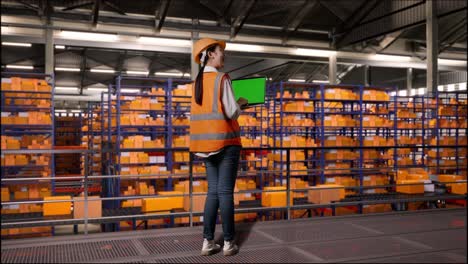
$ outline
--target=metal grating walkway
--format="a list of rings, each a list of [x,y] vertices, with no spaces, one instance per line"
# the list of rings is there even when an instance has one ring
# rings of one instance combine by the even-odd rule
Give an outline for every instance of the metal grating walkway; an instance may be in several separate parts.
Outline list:
[[[202,227],[166,229],[93,234],[87,236],[77,235],[46,238],[7,240],[1,242],[1,263],[81,263],[85,262],[116,263],[214,263],[218,262],[249,263],[256,262],[281,263],[314,262],[395,262],[466,263],[467,255],[466,216],[466,208],[461,209],[442,209],[413,212],[392,213],[358,216],[348,216],[281,221],[261,222],[237,225],[238,241],[241,250],[237,256],[225,257],[220,253],[207,257],[199,256],[202,240]],[[217,237],[221,238],[221,227],[217,226]]]

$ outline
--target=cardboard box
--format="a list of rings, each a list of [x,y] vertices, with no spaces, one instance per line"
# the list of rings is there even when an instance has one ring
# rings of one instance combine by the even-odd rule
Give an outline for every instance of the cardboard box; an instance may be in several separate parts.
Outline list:
[[[102,202],[103,201],[100,200],[96,201],[88,201],[88,218],[95,218],[102,217]],[[85,205],[84,201],[77,201],[84,199],[84,196],[80,196],[78,197],[74,197],[73,212],[74,218],[78,219],[80,218],[84,218],[84,213]],[[88,199],[93,199],[100,198],[99,196],[88,196]]]
[[[338,201],[344,198],[345,196],[345,192],[344,187],[343,185],[333,184],[322,184],[324,185],[319,185],[311,187],[312,188],[308,190],[308,200],[310,203],[321,204],[327,204],[332,202],[330,201]],[[326,188],[335,188],[335,187],[340,189],[323,189]]]
[[[44,203],[43,207],[44,211],[44,216],[61,215],[67,215],[71,214],[71,202],[57,202],[55,203]],[[51,196],[47,197],[44,197],[44,201],[65,200],[71,200],[71,196]]]
[[[164,197],[148,198],[144,198],[142,204],[142,212],[165,211],[166,211],[178,208],[183,208],[184,206],[183,198],[183,194],[182,192],[174,191],[168,191],[166,192],[160,192],[157,194],[162,195],[178,195],[180,196],[172,197]]]
[[[424,193],[424,181],[418,180],[398,180],[397,183],[396,191],[402,193],[413,194]],[[410,185],[400,186],[400,184],[414,184],[416,183],[422,183],[420,184],[414,185]]]

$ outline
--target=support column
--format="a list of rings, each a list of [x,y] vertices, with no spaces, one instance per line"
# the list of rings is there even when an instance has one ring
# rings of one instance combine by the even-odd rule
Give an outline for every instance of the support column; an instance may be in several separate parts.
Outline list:
[[[426,42],[427,50],[426,48],[427,66],[427,90],[428,94],[436,91],[438,84],[438,67],[437,62],[438,52],[438,25],[437,12],[436,7],[437,1],[426,1],[425,6],[426,4]]]
[[[407,71],[407,84],[406,82],[407,90],[407,95],[409,96],[411,95],[411,91],[413,87],[413,68],[408,68]]]
[[[364,68],[364,85],[366,86],[370,86],[371,80],[371,67],[369,65],[365,65]]]
[[[194,80],[195,80],[198,74],[200,67],[194,60],[193,57],[194,59],[193,48],[192,49],[190,61],[191,61],[191,79]],[[199,40],[199,32],[194,30],[193,29],[191,36],[192,42],[192,48],[193,47],[194,43]],[[199,20],[197,19],[192,19],[192,25],[194,28],[199,26]]]
[[[53,33],[53,29],[48,27],[45,31],[45,37],[46,41],[45,46],[45,73],[48,74],[53,74],[54,72],[54,46]]]
[[[329,84],[336,84],[337,80],[337,59],[336,54],[332,54],[334,55],[330,55],[329,60]]]
[[[193,53],[192,51],[190,59],[191,61],[191,79],[194,80],[195,80],[198,74],[199,70],[199,65],[194,61],[193,57]],[[193,40],[193,43],[197,42],[195,41],[197,40]]]

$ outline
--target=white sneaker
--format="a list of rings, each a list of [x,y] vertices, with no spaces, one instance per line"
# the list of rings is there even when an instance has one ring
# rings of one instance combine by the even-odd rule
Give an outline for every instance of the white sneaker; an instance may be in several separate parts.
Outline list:
[[[214,240],[208,240],[205,238],[203,242],[203,246],[201,251],[201,255],[206,256],[208,256],[218,252],[220,249],[221,248],[220,245],[215,243]]]
[[[231,256],[237,254],[239,250],[238,246],[233,242],[235,241],[224,241],[224,243],[223,252],[224,256]]]

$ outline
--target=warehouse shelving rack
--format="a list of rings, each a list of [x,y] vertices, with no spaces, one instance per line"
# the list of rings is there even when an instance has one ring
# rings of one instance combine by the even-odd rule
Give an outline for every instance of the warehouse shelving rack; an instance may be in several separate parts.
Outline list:
[[[156,190],[162,186],[156,182],[161,180],[165,181],[163,188],[167,191],[172,190],[174,178],[171,173],[181,165],[190,163],[187,161],[174,161],[174,154],[186,150],[177,150],[177,148],[172,148],[173,140],[173,135],[183,135],[188,134],[188,126],[175,126],[173,123],[173,117],[187,116],[189,112],[187,101],[191,97],[183,96],[173,95],[176,85],[190,83],[185,79],[174,79],[122,76],[116,77],[116,84],[109,86],[107,102],[107,107],[103,105],[102,109],[106,109],[107,118],[107,140],[111,147],[115,152],[110,159],[111,163],[110,166],[115,169],[112,174],[121,175],[126,168],[137,166],[142,166],[159,166],[160,171],[164,171],[161,166],[166,165],[166,175],[153,176],[149,177],[140,177],[144,182],[150,178],[151,185]],[[138,149],[134,148],[125,148],[121,145],[123,141],[122,137],[137,135],[146,137],[150,136],[151,140],[164,139],[164,147]],[[164,119],[163,125],[123,125],[121,122],[123,113],[137,113],[144,114],[156,119]],[[144,109],[123,109],[122,105],[136,97],[141,98],[148,98],[155,100],[164,104],[163,109],[156,110]],[[133,152],[142,152],[147,154],[152,161],[145,163],[131,163],[125,164],[121,162],[122,156],[128,155]],[[121,182],[119,178],[114,178],[111,182],[106,184],[107,188],[104,194],[105,197],[116,197],[121,196]],[[163,88],[165,94],[151,94],[143,92],[153,88]],[[131,89],[129,88],[141,90],[138,92],[125,92],[121,89]],[[121,202],[117,201],[112,204],[111,208],[119,208]],[[137,82],[143,83],[143,85],[135,85],[130,83]],[[119,224],[115,226],[119,230]]]
[[[54,75],[38,73],[10,72],[2,72],[1,106],[2,114],[1,135],[19,138],[20,144],[19,148],[26,153],[20,155],[30,156],[27,160],[28,164],[24,165],[16,165],[10,166],[6,164],[2,164],[1,169],[1,178],[11,180],[7,182],[2,182],[2,186],[18,190],[12,198],[8,192],[9,198],[18,201],[25,201],[29,200],[28,187],[37,186],[49,189],[50,193],[54,195],[58,188],[55,177],[55,155],[50,152],[53,151],[55,139],[55,129],[54,122],[55,118],[54,109],[54,96],[55,86]],[[26,91],[23,86],[21,90],[3,89],[4,78],[15,78],[13,77],[31,80],[44,80],[50,86],[50,90],[46,91],[42,91],[37,87],[31,87]],[[4,122],[8,113],[17,113],[19,117],[27,118],[31,112],[37,112],[46,113],[50,118],[51,124],[16,124],[9,122]],[[50,149],[44,151],[49,153],[36,154],[22,143],[23,139],[32,136],[42,136],[41,140],[48,140],[50,143]],[[29,207],[26,208],[18,205],[11,206],[2,206],[2,209],[16,210],[21,211],[30,211]],[[23,102],[29,100],[45,100],[48,106],[41,106],[32,102]],[[33,159],[37,161],[42,158],[48,159],[47,164],[33,164]],[[34,147],[38,148],[42,148],[43,141],[38,141]],[[38,177],[50,177],[50,180],[33,180]],[[17,198],[16,193],[26,193],[25,197]],[[2,160],[9,154],[3,154],[8,150],[2,150]],[[28,180],[22,181],[16,181],[17,178],[25,178]],[[54,228],[50,229],[54,234]],[[28,84],[35,86],[37,84]]]
[[[18,93],[26,94],[26,96],[18,96],[15,94],[12,96],[10,92],[2,89],[1,91],[2,101],[1,103],[2,113],[7,112],[19,113],[24,112],[38,111],[47,112],[50,114],[51,122],[49,125],[45,124],[27,125],[19,124],[6,124],[2,121],[1,130],[1,134],[8,136],[19,136],[44,135],[46,139],[50,140],[52,148],[55,140],[55,132],[54,121],[55,117],[53,100],[55,87],[54,84],[54,76],[45,74],[33,73],[2,72],[1,74],[2,78],[15,77],[33,79],[45,79],[51,87],[51,91],[46,92],[36,91],[10,91],[13,93]],[[34,105],[21,105],[11,104],[16,100],[38,100],[43,99],[50,100],[50,107],[38,107]],[[45,167],[41,165],[35,166],[29,165],[27,166],[12,166],[11,169],[16,170],[13,174],[20,175],[20,172],[26,168],[37,169]],[[48,175],[54,175],[55,168],[54,155],[51,155],[47,166],[50,171]],[[2,176],[8,175],[6,166],[2,166]],[[52,189],[53,193],[55,189],[55,181],[51,181]],[[42,96],[48,96],[47,98],[43,98]]]
[[[286,119],[290,117],[301,118],[305,118],[311,120],[316,125],[320,113],[316,111],[315,92],[318,85],[311,84],[288,82],[280,82],[271,84],[268,90],[269,101],[273,111],[270,111],[270,125],[267,131],[267,135],[273,139],[273,147],[287,147],[284,139],[290,139],[291,136],[300,136],[306,139],[311,139],[316,142],[322,130],[316,126],[294,126],[286,125]],[[280,152],[280,156],[279,161],[273,161],[273,169],[280,169],[279,178],[275,178],[275,184],[284,185],[284,179],[285,174],[283,172],[286,168],[287,163],[283,156],[285,154]],[[292,162],[303,163],[307,167],[315,168],[319,160],[319,155],[314,151],[308,151],[304,153],[305,159]],[[296,178],[303,178],[307,177],[309,182],[310,179],[315,182],[316,176],[314,171],[306,169],[308,173],[304,170],[299,170],[294,172]],[[287,110],[287,104],[298,104],[309,107],[312,106],[314,111]],[[304,92],[308,93],[308,98],[292,98],[297,93],[302,93]],[[290,93],[291,97],[287,98],[284,96],[285,92]],[[277,151],[272,152],[277,154]]]
[[[436,158],[435,174],[446,174],[467,175],[467,136],[468,132],[467,117],[467,96],[466,91],[437,91],[435,93],[435,108],[432,108],[432,123],[435,119],[435,123],[429,124],[429,129],[431,133],[431,139],[436,139]],[[441,143],[441,136],[446,137],[455,138],[454,144],[445,144]],[[443,150],[454,148],[454,156],[450,155],[443,155]],[[429,157],[430,164],[433,164],[431,157]],[[445,108],[448,113],[442,113]]]
[[[281,135],[280,140],[275,142],[275,147],[284,147],[283,138],[290,134],[285,131],[284,121],[288,114],[299,114],[303,117],[312,117],[315,127],[304,133],[317,143],[317,148],[310,155],[306,155],[308,181],[310,185],[324,184],[325,182],[332,183],[337,176],[344,177],[344,176],[359,180],[359,194],[373,192],[373,190],[363,191],[364,181],[370,175],[382,174],[388,178],[390,174],[388,158],[363,159],[366,151],[389,151],[389,146],[376,146],[373,150],[369,148],[363,149],[364,138],[373,134],[383,137],[387,140],[394,138],[394,132],[391,126],[381,127],[375,127],[363,126],[363,119],[369,116],[381,116],[393,121],[391,117],[390,100],[365,100],[363,95],[369,89],[382,91],[387,94],[396,88],[378,87],[367,87],[356,85],[323,85],[303,83],[295,83],[281,82],[271,86],[273,90],[279,91],[274,100],[275,104],[274,110],[279,112],[280,119],[273,124],[273,136]],[[326,172],[326,166],[329,162],[325,158],[325,154],[338,150],[359,151],[354,158],[344,159],[344,163],[351,163],[345,174],[335,168],[333,173]],[[284,103],[299,101],[310,102],[315,107],[312,112],[301,111],[300,113],[285,111]],[[325,146],[326,137],[345,136],[353,138],[359,144],[355,146]],[[327,89],[341,89],[350,90],[356,95],[356,99],[329,99],[324,96]],[[342,126],[338,127],[325,125],[325,119],[329,120],[338,114],[351,117],[354,122],[354,126]],[[284,98],[284,91],[290,91],[291,97],[302,90],[309,91],[309,98]],[[373,113],[365,111],[371,106],[378,110],[382,108],[386,109],[385,113]],[[284,163],[283,158],[279,163]]]

